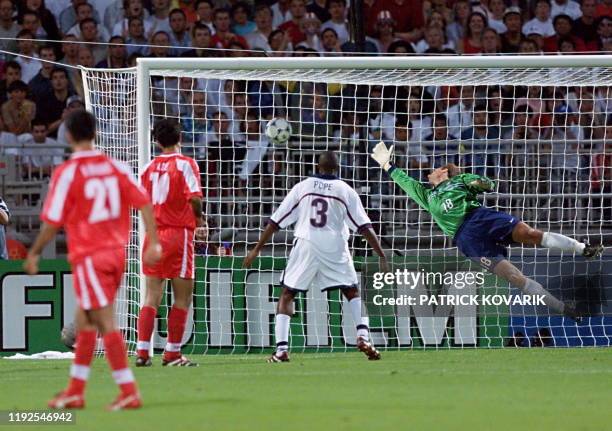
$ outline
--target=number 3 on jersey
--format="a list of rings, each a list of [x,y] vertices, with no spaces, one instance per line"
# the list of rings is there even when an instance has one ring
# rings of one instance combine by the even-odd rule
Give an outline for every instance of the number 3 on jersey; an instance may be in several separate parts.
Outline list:
[[[119,187],[117,177],[113,176],[103,178],[90,178],[85,184],[85,196],[89,199],[93,199],[93,205],[89,217],[89,223],[95,223],[118,218],[120,215],[120,207],[121,207]]]
[[[316,198],[312,200],[313,212],[313,217],[310,218],[310,224],[314,227],[320,228],[325,226],[327,222],[327,213],[329,205],[325,199],[320,198]]]
[[[163,204],[167,199],[169,191],[169,185],[170,179],[168,173],[163,173],[155,172],[150,173],[150,178],[152,185],[152,205],[158,205]]]

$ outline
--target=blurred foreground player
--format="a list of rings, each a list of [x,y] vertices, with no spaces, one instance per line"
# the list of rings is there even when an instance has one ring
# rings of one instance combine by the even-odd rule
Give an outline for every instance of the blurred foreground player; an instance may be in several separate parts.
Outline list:
[[[380,360],[380,354],[369,340],[369,318],[362,315],[362,303],[359,293],[357,276],[348,246],[349,230],[356,231],[363,235],[380,259],[380,270],[384,272],[388,270],[387,262],[371,223],[355,190],[336,176],[339,167],[336,155],[332,151],[320,154],[318,165],[318,175],[306,179],[294,186],[273,215],[255,247],[244,260],[243,267],[248,268],[264,246],[278,229],[295,224],[294,243],[284,271],[281,277],[282,291],[278,304],[275,322],[276,351],[267,362],[289,362],[288,347],[290,317],[294,314],[293,302],[297,293],[306,292],[312,283],[322,290],[340,289],[347,300],[357,329],[357,348],[371,360]]]
[[[163,154],[154,158],[145,169],[142,175],[142,184],[151,198],[159,236],[163,251],[161,260],[155,265],[143,265],[143,271],[146,276],[146,292],[144,305],[140,312],[138,322],[138,338],[136,367],[148,366],[152,364],[149,354],[150,344],[157,310],[161,302],[165,280],[170,279],[172,284],[174,301],[168,315],[168,337],[162,360],[163,366],[197,366],[181,354],[181,344],[192,299],[194,283],[194,230],[202,224],[202,194],[198,166],[194,160],[180,154],[180,141],[181,131],[178,123],[170,119],[163,119],[155,125],[153,135]]]
[[[122,279],[125,266],[125,247],[128,241],[131,224],[130,211],[132,207],[140,209],[150,240],[144,254],[145,262],[151,264],[159,259],[161,252],[157,237],[152,209],[146,193],[133,178],[129,168],[94,149],[94,141],[96,130],[94,116],[82,109],[69,114],[66,120],[66,136],[73,152],[71,158],[56,169],[52,176],[48,195],[45,201],[41,218],[43,224],[40,232],[28,254],[23,267],[28,274],[37,274],[40,252],[64,225],[68,244],[68,258],[72,269],[74,289],[77,297],[78,306],[75,319],[77,330],[75,357],[70,370],[70,379],[68,387],[49,402],[48,407],[58,409],[84,407],[84,391],[95,349],[97,332],[102,336],[107,360],[112,370],[112,374],[121,391],[116,400],[109,406],[110,410],[131,409],[141,407],[141,400],[132,372],[129,368],[125,344],[114,318],[114,299]]]
[[[541,246],[547,248],[578,253],[587,258],[598,257],[603,251],[603,246],[586,244],[561,234],[541,231],[531,227],[514,216],[485,207],[477,199],[477,194],[494,191],[495,185],[489,178],[474,174],[464,173],[454,164],[449,164],[434,170],[428,176],[432,189],[427,188],[421,183],[395,167],[390,162],[394,146],[388,148],[381,142],[375,146],[371,155],[399,186],[422,208],[429,212],[436,223],[444,233],[452,238],[460,252],[486,269],[507,281],[526,295],[542,295],[544,303],[552,310],[577,321],[582,320],[572,304],[563,302],[552,295],[538,282],[526,276],[508,260],[506,247],[513,243]]]

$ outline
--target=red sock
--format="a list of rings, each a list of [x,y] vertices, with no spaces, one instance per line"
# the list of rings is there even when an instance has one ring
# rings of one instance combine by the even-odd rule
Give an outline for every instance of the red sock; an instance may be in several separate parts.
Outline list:
[[[139,357],[148,358],[151,339],[155,321],[156,313],[156,308],[149,306],[144,306],[140,311],[137,324],[138,335],[137,354]]]
[[[166,347],[164,353],[164,359],[180,357],[181,353],[180,351],[182,338],[184,333],[188,310],[179,308],[173,305],[168,315],[168,335]]]
[[[96,331],[79,331],[76,340],[75,357],[70,369],[70,378],[67,390],[68,394],[83,394],[90,370],[90,365],[93,359],[97,335]]]
[[[132,394],[137,392],[135,381],[132,372],[128,366],[127,352],[123,338],[119,330],[105,334],[103,338],[106,356],[112,370],[112,374],[115,381],[119,386],[121,390],[124,394]]]

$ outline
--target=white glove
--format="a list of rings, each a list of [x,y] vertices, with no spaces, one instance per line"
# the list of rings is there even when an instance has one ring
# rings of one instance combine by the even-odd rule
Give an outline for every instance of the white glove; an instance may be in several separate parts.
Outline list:
[[[387,148],[384,142],[380,141],[374,148],[372,152],[371,157],[386,171],[391,167],[390,162],[391,157],[393,154],[393,150],[394,146]]]

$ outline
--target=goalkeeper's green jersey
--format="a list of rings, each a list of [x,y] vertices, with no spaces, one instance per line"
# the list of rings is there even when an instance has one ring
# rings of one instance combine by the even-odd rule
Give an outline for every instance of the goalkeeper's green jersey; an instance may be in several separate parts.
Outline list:
[[[477,195],[482,192],[494,190],[494,181],[479,175],[466,173],[454,176],[448,180],[441,183],[433,189],[428,188],[399,169],[392,167],[389,171],[391,178],[421,207],[429,212],[436,223],[445,234],[453,238],[469,212],[482,205],[477,199]]]

